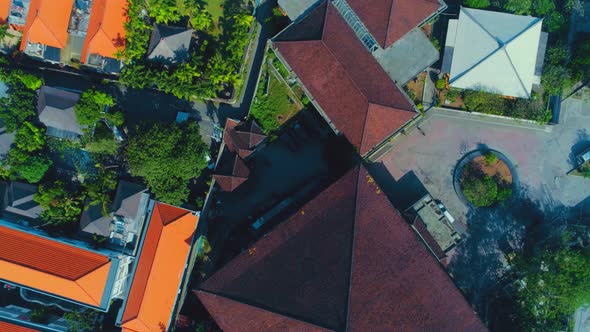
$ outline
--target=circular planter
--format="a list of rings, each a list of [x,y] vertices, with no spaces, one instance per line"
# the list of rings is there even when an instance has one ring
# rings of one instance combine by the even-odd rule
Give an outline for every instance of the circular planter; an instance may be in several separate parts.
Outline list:
[[[493,207],[502,202],[508,201],[512,197],[517,196],[518,186],[518,175],[514,166],[510,160],[503,154],[495,150],[487,149],[480,149],[468,153],[460,160],[455,168],[453,176],[453,183],[455,191],[462,202],[469,207],[474,208],[480,208]],[[511,180],[512,195],[505,200],[485,206],[477,206],[467,199],[463,191],[461,180],[466,169],[471,163],[479,164],[481,171],[484,175],[494,176],[493,172],[503,173],[506,178]],[[485,156],[490,153],[494,153],[498,160],[494,164],[495,166],[485,164]],[[510,176],[505,174],[508,170]]]

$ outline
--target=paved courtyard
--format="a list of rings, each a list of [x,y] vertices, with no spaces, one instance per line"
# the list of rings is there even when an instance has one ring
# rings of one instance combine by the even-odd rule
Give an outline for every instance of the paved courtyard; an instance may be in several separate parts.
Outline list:
[[[484,145],[503,153],[515,164],[520,182],[521,192],[531,200],[541,203],[546,200],[556,201],[565,206],[576,206],[590,195],[590,179],[565,175],[573,167],[574,155],[590,145],[590,105],[580,100],[570,99],[563,103],[560,125],[544,127],[515,121],[497,120],[491,117],[473,115],[468,113],[448,111],[437,109],[432,110],[420,125],[423,134],[418,130],[413,130],[405,136],[400,136],[392,149],[382,158],[382,162],[396,180],[410,171],[414,172],[434,197],[442,201],[457,220],[467,223],[468,208],[460,201],[453,188],[453,171],[459,159],[467,153]]]

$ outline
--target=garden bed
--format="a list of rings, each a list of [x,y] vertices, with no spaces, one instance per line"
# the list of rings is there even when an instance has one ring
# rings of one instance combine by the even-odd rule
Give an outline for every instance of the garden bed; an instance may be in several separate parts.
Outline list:
[[[303,106],[301,102],[298,98],[271,65],[266,64],[259,83],[256,96],[251,108],[251,114],[259,124],[265,133],[269,133],[277,129],[301,110]]]
[[[427,73],[426,72],[422,72],[415,78],[409,82],[407,84],[405,88],[408,95],[414,102],[416,104],[422,103],[423,94],[424,90],[426,77]]]
[[[468,159],[461,168],[459,181],[461,193],[466,200],[475,207],[491,207],[507,200],[513,195],[513,174],[510,166],[494,152],[489,151],[484,154],[478,153]]]
[[[590,161],[581,165],[570,174],[583,177],[590,179]]]

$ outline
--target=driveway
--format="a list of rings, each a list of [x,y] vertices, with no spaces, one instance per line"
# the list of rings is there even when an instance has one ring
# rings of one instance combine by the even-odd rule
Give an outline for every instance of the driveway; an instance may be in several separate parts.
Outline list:
[[[495,118],[439,109],[432,110],[420,125],[425,135],[414,129],[405,136],[400,136],[391,149],[381,160],[394,179],[398,179],[410,171],[414,172],[434,197],[442,201],[457,220],[467,224],[468,207],[460,201],[454,190],[452,174],[456,164],[463,155],[479,147],[488,147],[502,152],[515,164],[519,177],[522,190],[531,200],[540,202],[550,199],[559,202],[565,206],[576,206],[590,195],[590,179],[565,175],[573,166],[575,154],[590,145],[590,105],[575,99],[569,99],[562,106],[562,120],[559,125],[550,127],[530,125],[517,121],[496,120]]]

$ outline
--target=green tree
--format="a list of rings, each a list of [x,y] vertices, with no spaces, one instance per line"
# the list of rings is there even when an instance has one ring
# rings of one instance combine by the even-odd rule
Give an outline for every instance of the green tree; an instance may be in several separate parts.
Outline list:
[[[44,210],[41,214],[41,219],[51,225],[60,226],[72,223],[77,221],[82,211],[82,195],[76,192],[71,192],[67,190],[62,182],[58,181],[50,185],[44,185],[40,186],[38,192],[34,195],[34,199]]]
[[[575,81],[583,80],[584,81],[590,80],[590,34],[578,34],[573,49],[572,60],[569,66],[570,72],[573,77]]]
[[[69,332],[79,332],[94,331],[96,326],[96,322],[98,318],[98,312],[94,310],[89,309],[82,311],[78,311],[66,312],[63,317],[67,323],[67,328]]]
[[[89,202],[88,206],[93,206],[100,205],[103,216],[108,216],[110,207],[112,194],[117,185],[116,174],[112,171],[101,168],[99,168],[97,175],[89,179],[83,184],[86,191]]]
[[[179,11],[174,0],[150,0],[149,5],[149,13],[150,17],[154,18],[157,24],[162,24],[160,23],[167,24],[170,22],[176,22],[180,20],[181,16]]]
[[[532,10],[535,15],[542,16],[546,15],[550,13],[556,9],[556,8],[554,0],[533,0],[532,6]]]
[[[532,6],[532,1],[534,0],[505,0],[503,6],[504,9],[509,12],[520,15],[529,15],[531,14]]]
[[[491,5],[490,4],[489,0],[465,0],[465,5],[469,7],[483,9],[487,8]]]
[[[46,137],[44,131],[40,128],[27,121],[26,120],[16,134],[15,139],[15,144],[18,149],[28,152],[32,152],[43,149],[46,145]]]
[[[25,73],[19,70],[15,70],[13,74],[15,79],[16,79],[22,83],[27,89],[34,91],[38,90],[43,84],[43,80],[39,77],[35,75],[31,74]]]
[[[187,183],[189,179],[198,177],[207,164],[205,157],[207,153],[207,147],[200,137],[198,125],[192,121],[181,127],[175,124],[165,124],[157,123],[150,126],[137,128],[136,133],[130,137],[126,151],[132,175],[143,177],[158,199],[171,204],[180,204],[188,198],[188,193]]]
[[[518,316],[521,321],[523,330],[536,331],[563,331],[568,329],[567,323],[578,307],[590,302],[590,256],[586,249],[564,248],[554,252],[545,250],[534,256],[518,259],[515,268],[522,276],[517,294],[517,302],[521,311]]]
[[[24,179],[30,183],[37,183],[42,179],[53,163],[47,156],[43,155],[26,153],[27,152],[15,147],[9,151],[8,162],[10,166],[10,172]]]
[[[565,89],[571,85],[570,77],[567,68],[569,54],[567,46],[560,44],[549,48],[546,53],[545,60],[541,82],[545,92],[551,95],[559,95]]]
[[[205,10],[200,8],[196,8],[193,12],[192,10],[190,17],[189,22],[191,26],[195,29],[199,31],[204,31],[208,29],[212,24],[212,18],[210,14]]]
[[[35,107],[34,103],[35,97],[34,91],[27,89],[21,82],[7,82],[9,89],[8,96],[0,98],[0,118],[6,127],[7,131],[12,132],[18,129],[25,120],[36,115]]]
[[[483,179],[475,178],[468,178],[463,180],[461,184],[464,196],[468,200],[476,207],[488,207],[493,205],[497,203],[498,190],[498,186],[495,180],[489,176],[485,176]]]
[[[78,123],[83,126],[93,127],[101,118],[105,117],[104,112],[106,108],[114,105],[115,103],[113,97],[104,93],[91,89],[83,92],[81,98],[75,106],[74,109]]]

